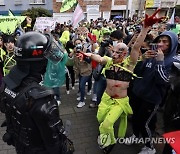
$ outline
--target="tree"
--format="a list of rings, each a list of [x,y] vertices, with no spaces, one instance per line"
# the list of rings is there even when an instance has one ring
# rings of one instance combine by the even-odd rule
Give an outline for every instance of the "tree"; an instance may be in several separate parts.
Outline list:
[[[32,24],[33,26],[37,17],[52,17],[52,13],[48,10],[40,7],[38,8],[36,8],[32,7],[32,8],[22,12],[21,15],[24,16],[28,16],[32,18]],[[22,24],[22,26],[26,25],[25,20]]]

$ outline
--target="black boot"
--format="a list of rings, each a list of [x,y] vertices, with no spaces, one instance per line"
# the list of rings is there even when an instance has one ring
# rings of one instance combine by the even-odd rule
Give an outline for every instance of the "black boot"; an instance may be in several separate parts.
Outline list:
[[[110,145],[104,148],[103,147],[103,151],[105,154],[109,154],[112,150],[115,145],[115,144],[111,145]]]
[[[3,127],[7,126],[7,121],[5,119],[1,125],[1,127]]]

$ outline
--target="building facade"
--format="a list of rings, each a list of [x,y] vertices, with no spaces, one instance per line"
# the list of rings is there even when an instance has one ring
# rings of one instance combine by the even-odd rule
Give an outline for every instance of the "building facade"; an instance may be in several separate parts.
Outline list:
[[[117,15],[119,16],[126,17],[131,17],[135,14],[139,16],[140,17],[144,16],[145,12],[144,9],[146,5],[145,5],[145,1],[147,5],[147,1],[153,1],[153,6],[148,6],[146,9],[146,13],[151,14],[156,9],[159,7],[163,8],[162,9],[161,14],[163,15],[167,15],[172,9],[176,4],[180,4],[180,0],[84,0],[78,0],[78,2],[82,8],[88,20],[92,18],[93,19],[95,19],[99,17],[102,17],[106,19],[112,18]],[[54,16],[58,16],[60,12],[59,11],[61,7],[62,3],[62,0],[0,0],[0,15],[6,15],[8,14],[8,10],[11,9],[14,14],[21,14],[23,11],[33,7],[41,7],[46,9],[54,13]],[[60,15],[64,17],[65,18],[69,19],[71,18],[73,13],[73,9],[72,9]]]
[[[78,2],[82,8],[87,17],[87,19],[94,18],[94,19],[98,17],[108,18],[116,16],[116,15],[125,16],[126,11],[127,9],[127,5],[130,8],[131,4],[133,3],[129,3],[130,5],[128,5],[127,4],[128,1],[126,0],[78,0]],[[54,13],[59,13],[59,10],[61,6],[62,2],[62,0],[53,0],[53,9]],[[69,12],[67,13],[73,12],[73,10],[70,10],[65,13]],[[133,0],[129,0],[129,2],[130,2]]]
[[[154,2],[152,6],[147,6],[148,4],[146,3],[146,11],[148,14],[152,14],[153,13],[155,9],[160,8],[161,8],[161,11],[159,16],[164,16],[162,15],[169,16],[172,12],[173,8],[177,5],[177,0],[154,0]]]
[[[37,7],[41,7],[50,11],[51,12],[53,12],[53,1],[51,0],[0,0],[0,15],[7,15],[8,13],[9,8],[13,13],[13,14],[18,15],[19,15],[24,11],[33,7],[35,8]]]
[[[155,11],[158,7],[162,8],[162,10],[160,16],[169,14],[175,6],[180,0],[78,0],[78,2],[82,8],[88,20],[91,18],[93,19],[94,18],[95,19],[99,17],[102,17],[106,19],[112,18],[117,15],[120,16],[127,18],[127,17],[131,17],[134,15],[136,15],[143,18],[145,13],[150,14]],[[61,7],[62,1],[63,0],[53,0],[53,10],[56,16],[58,14]],[[65,16],[71,16],[72,12],[73,14],[73,9],[70,10],[64,13]],[[149,3],[154,4],[152,5],[148,5],[148,8],[147,5]],[[146,7],[146,13],[144,10]]]

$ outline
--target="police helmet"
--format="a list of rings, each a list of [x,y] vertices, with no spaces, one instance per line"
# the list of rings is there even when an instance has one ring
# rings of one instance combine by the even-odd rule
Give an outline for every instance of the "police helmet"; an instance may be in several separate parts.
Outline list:
[[[49,59],[53,62],[56,63],[60,61],[63,57],[64,53],[63,55],[64,50],[52,36],[51,34],[44,34],[37,32],[27,32],[19,37],[15,45],[14,53],[15,55],[15,59],[18,61],[40,61],[45,59],[45,58]]]

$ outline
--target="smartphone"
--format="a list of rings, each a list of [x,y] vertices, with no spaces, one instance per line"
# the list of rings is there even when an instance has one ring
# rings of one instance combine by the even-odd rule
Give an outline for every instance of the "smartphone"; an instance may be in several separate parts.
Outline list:
[[[157,43],[151,43],[150,46],[151,50],[156,51],[157,53],[158,45]]]

